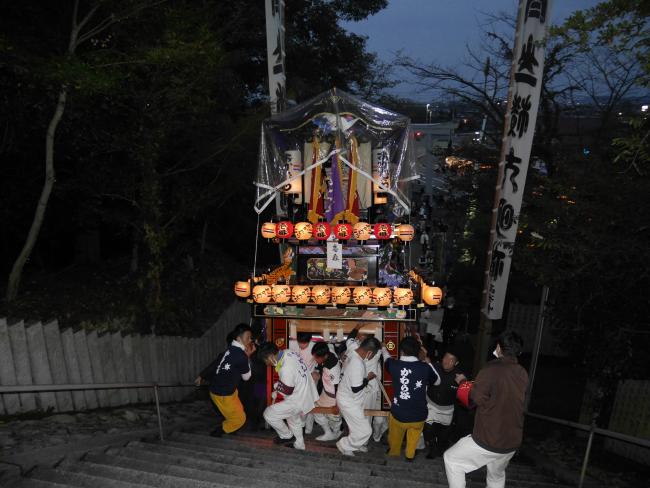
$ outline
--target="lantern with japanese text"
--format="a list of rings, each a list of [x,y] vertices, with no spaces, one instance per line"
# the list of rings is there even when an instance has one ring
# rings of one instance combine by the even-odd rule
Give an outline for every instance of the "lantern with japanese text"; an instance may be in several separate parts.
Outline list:
[[[240,281],[236,282],[234,288],[235,295],[241,298],[246,298],[250,295],[251,291],[251,286],[249,281]]]
[[[333,304],[339,305],[343,305],[348,304],[350,300],[352,295],[349,287],[336,286],[338,287],[332,287],[331,294],[331,300]]]
[[[279,284],[272,287],[272,292],[273,300],[277,303],[285,303],[289,301],[291,297],[291,286],[284,284]]]
[[[443,292],[441,288],[433,286],[429,286],[423,283],[421,294],[422,299],[425,304],[432,306],[436,306],[440,304],[443,296]]]
[[[334,234],[338,240],[349,240],[352,236],[352,226],[348,223],[340,223],[334,226]]]
[[[296,239],[301,240],[308,240],[312,237],[313,231],[313,227],[311,223],[307,222],[300,222],[295,225],[294,232]]]
[[[369,287],[359,286],[354,288],[353,293],[353,300],[354,304],[361,306],[365,306],[371,303],[372,297],[372,291]]]
[[[256,303],[263,303],[261,304],[268,303],[272,298],[272,290],[271,286],[265,285],[256,285],[253,289],[252,294],[253,298]]]
[[[381,287],[377,287],[372,290],[372,303],[380,307],[385,307],[389,305],[392,298],[392,294],[390,288]]]
[[[304,304],[308,303],[311,297],[311,290],[309,286],[301,285],[296,285],[292,287],[292,301],[298,304]]]
[[[357,222],[353,227],[353,236],[356,240],[361,242],[366,241],[370,238],[372,234],[372,230],[371,225],[367,222]]]
[[[290,180],[284,188],[284,192],[288,194],[299,195],[302,193],[302,179],[300,176],[303,166],[301,154],[300,150],[287,150],[285,154],[287,169],[287,180]]]
[[[261,229],[261,236],[267,239],[272,239],[276,237],[276,223],[272,222],[267,222],[262,224]]]
[[[401,241],[408,242],[414,239],[415,232],[414,227],[409,224],[401,224],[397,226],[397,227],[395,232],[397,236]]]
[[[331,292],[330,287],[325,285],[317,285],[312,288],[312,298],[314,302],[319,305],[323,305],[328,304],[330,300]]]
[[[411,304],[413,300],[413,293],[411,289],[407,288],[395,288],[393,292],[393,300],[396,305],[401,306],[407,306]]]
[[[331,234],[331,228],[329,223],[325,222],[317,222],[313,228],[313,237],[317,240],[327,240]]]
[[[292,236],[294,227],[290,221],[281,221],[276,224],[275,232],[277,237],[281,239],[288,239]]]
[[[374,227],[374,234],[377,240],[385,240],[390,239],[392,233],[392,229],[391,224],[387,223],[377,223]]]

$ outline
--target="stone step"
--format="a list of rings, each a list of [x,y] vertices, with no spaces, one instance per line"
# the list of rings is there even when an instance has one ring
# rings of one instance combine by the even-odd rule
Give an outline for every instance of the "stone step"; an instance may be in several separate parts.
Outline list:
[[[210,480],[205,477],[190,478],[188,470],[177,469],[173,466],[158,465],[134,461],[116,456],[102,455],[87,456],[91,460],[67,464],[62,468],[71,472],[96,476],[116,482],[126,482],[145,487],[168,488],[232,488],[238,486],[249,486],[257,488],[261,485],[253,484],[245,484],[245,480],[240,480],[232,476],[213,474]],[[104,461],[103,463],[94,461]]]
[[[193,450],[190,445],[176,443],[172,445],[168,442],[158,444],[138,442],[131,442],[124,448],[112,448],[106,454],[117,454],[153,462],[164,462],[175,460],[180,464],[199,469],[216,465],[230,465],[240,467],[256,469],[273,469],[277,472],[298,472],[302,475],[316,477],[322,479],[331,479],[333,470],[341,468],[332,463],[328,466],[312,463],[306,463],[299,459],[292,459],[290,463],[279,462],[277,455],[256,455],[246,454],[236,451],[228,451],[209,448],[209,452],[205,450]]]
[[[251,437],[241,436],[224,436],[220,438],[213,438],[206,435],[200,435],[185,433],[175,433],[172,437],[173,440],[182,439],[187,442],[199,444],[212,445],[224,445],[228,443],[232,445],[238,445],[250,449],[254,449],[266,451],[270,449],[275,450],[281,449],[284,453],[288,448],[273,444],[272,438]],[[341,459],[342,457],[333,443],[328,446],[320,446],[310,442],[306,442],[307,450],[294,451],[296,455],[300,455],[308,459],[320,459],[324,457],[331,459]],[[370,457],[365,457],[357,454],[355,457],[347,457],[345,461],[358,464],[379,465],[386,465],[386,461],[384,458]]]
[[[315,467],[344,475],[348,474],[381,477],[396,481],[407,479],[432,484],[434,481],[445,485],[446,481],[443,471],[430,470],[426,466],[427,472],[418,469],[425,466],[420,465],[414,470],[415,464],[402,463],[399,467],[382,466],[378,465],[366,466],[351,462],[340,455],[333,459],[323,458],[316,460],[300,456],[298,451],[276,446],[276,450],[272,452],[268,449],[241,451],[236,444],[231,444],[225,447],[219,445],[199,446],[193,444],[171,441],[165,441],[163,444],[149,444],[162,452],[166,450],[187,456],[196,457],[199,449],[205,459],[209,459],[213,456],[232,457],[238,458],[241,462],[262,461],[277,466],[276,470],[287,471],[298,470],[302,472],[311,472]],[[280,450],[281,457],[276,454]],[[129,442],[129,446],[135,444]]]
[[[338,452],[321,447],[315,454],[320,458],[318,464],[324,464],[326,459],[343,466],[337,468],[357,472],[360,468],[358,463],[364,460],[363,456],[372,456],[373,470],[378,471],[375,475],[401,479],[412,479],[416,481],[430,482],[446,484],[442,459],[427,460],[422,453],[417,456],[414,463],[407,463],[402,459],[389,458],[383,455],[385,446],[371,443],[371,448],[376,452],[358,455],[354,458],[342,458]],[[195,446],[208,444],[210,448],[222,449],[227,448],[233,453],[247,451],[246,455],[269,456],[268,452],[286,449],[272,444],[271,436],[267,434],[258,436],[250,434],[230,436],[219,438],[212,438],[204,434],[182,433],[177,432],[172,436],[176,440],[181,440]],[[524,487],[533,486],[559,486],[553,480],[539,473],[531,466],[514,462],[508,467],[508,479]],[[470,479],[485,482],[485,468],[469,475]],[[350,467],[344,467],[347,460],[356,463]],[[315,462],[311,459],[304,461],[309,465]],[[297,458],[293,457],[291,463],[297,462]],[[422,470],[420,474],[415,474],[418,470]],[[376,459],[378,454],[381,460]],[[283,452],[283,456],[289,455]]]
[[[148,488],[148,485],[133,483],[125,480],[104,478],[100,476],[91,475],[84,473],[71,471],[59,467],[55,468],[37,468],[30,474],[30,478],[45,481],[57,483],[63,486],[70,487],[95,488]]]
[[[132,448],[126,448],[120,452],[118,456],[112,455],[90,456],[86,459],[95,463],[121,467],[200,480],[215,481],[223,480],[227,477],[244,481],[247,486],[285,486],[289,484],[293,486],[302,486],[308,488],[337,488],[337,483],[332,483],[332,475],[327,479],[320,477],[307,476],[295,470],[279,473],[269,466],[262,468],[236,466],[228,464],[214,462],[201,465],[188,466],[188,461],[177,456],[169,456],[159,455],[147,456],[148,452]],[[279,480],[272,483],[268,480]]]
[[[278,476],[284,483],[296,486],[327,488],[335,488],[343,484],[348,487],[374,486],[381,488],[393,488],[396,483],[405,479],[392,473],[378,473],[367,470],[363,473],[353,470],[343,473],[338,466],[328,470],[305,469],[305,467],[295,465],[293,457],[286,459],[276,459],[270,462],[266,461],[259,461],[249,458],[238,461],[246,467],[234,466],[203,459],[192,458],[192,451],[186,450],[181,456],[177,453],[168,455],[142,450],[147,448],[143,444],[139,450],[130,446],[120,450],[120,455],[132,459],[146,459],[151,462],[162,463],[173,463],[185,466],[191,464],[192,468],[244,476],[253,479],[268,480]],[[417,480],[410,478],[410,485],[414,488],[428,488],[446,485],[440,484],[434,484],[432,477],[426,477],[421,480]]]
[[[24,478],[12,484],[0,484],[0,487],[5,486],[8,488],[69,488],[74,485],[64,484],[52,481],[48,481],[32,478]]]

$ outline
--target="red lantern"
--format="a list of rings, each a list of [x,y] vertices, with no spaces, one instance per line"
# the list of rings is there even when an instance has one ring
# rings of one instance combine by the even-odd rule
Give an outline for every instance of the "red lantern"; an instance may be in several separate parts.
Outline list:
[[[319,222],[314,225],[313,232],[313,237],[318,240],[327,240],[331,234],[331,228],[329,223],[325,222]]]
[[[276,224],[276,237],[283,239],[288,239],[292,236],[293,232],[293,224],[289,221],[281,221]]]
[[[334,235],[340,240],[349,240],[352,236],[352,232],[353,230],[351,224],[345,223],[340,223],[334,226]]]
[[[392,228],[390,224],[386,223],[377,223],[374,227],[374,232],[376,239],[381,240],[385,240],[390,239],[392,232]]]

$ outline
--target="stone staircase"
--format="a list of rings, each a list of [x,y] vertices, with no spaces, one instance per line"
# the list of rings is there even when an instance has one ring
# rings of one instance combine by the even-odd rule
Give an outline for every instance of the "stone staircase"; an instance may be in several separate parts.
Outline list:
[[[208,437],[206,429],[199,432],[176,431],[164,441],[150,440],[132,441],[123,446],[88,452],[80,459],[65,459],[53,467],[38,467],[30,471],[26,476],[7,485],[18,488],[54,488],[75,487],[98,488],[217,488],[238,487],[261,488],[363,488],[367,487],[384,488],[408,487],[419,488],[442,488],[447,486],[442,459],[428,460],[420,452],[413,463],[385,456],[385,445],[371,442],[369,453],[359,453],[354,457],[341,457],[333,443],[321,443],[307,438],[307,451],[301,451],[274,445],[272,441],[272,432],[245,433],[219,438]],[[557,482],[541,474],[532,466],[516,459],[508,468],[508,487],[537,488],[562,487]],[[483,469],[468,476],[468,487],[485,486],[485,473]]]

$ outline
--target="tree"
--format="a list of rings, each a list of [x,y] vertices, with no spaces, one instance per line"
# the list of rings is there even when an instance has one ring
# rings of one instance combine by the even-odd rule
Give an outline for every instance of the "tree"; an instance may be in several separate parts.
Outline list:
[[[11,302],[16,298],[19,288],[24,266],[29,258],[38,238],[55,180],[54,157],[54,145],[56,132],[64,113],[69,92],[69,85],[75,79],[67,79],[62,82],[58,90],[55,109],[47,128],[45,139],[45,176],[43,186],[29,231],[22,249],[15,261],[9,275],[6,294],[7,301]],[[72,9],[72,18],[67,47],[64,57],[66,63],[74,63],[77,52],[80,46],[107,30],[113,24],[137,13],[142,10],[151,6],[150,2],[137,4],[126,12],[118,14],[110,13],[98,20],[97,15],[102,3],[96,2],[81,19],[79,13],[79,0],[75,0]]]
[[[88,319],[117,316],[138,330],[174,333],[198,331],[218,313],[221,301],[231,300],[230,282],[246,273],[245,265],[251,261],[256,218],[252,211],[253,189],[250,184],[256,166],[260,121],[268,116],[263,2],[236,2],[169,0],[143,14],[113,24],[81,45],[69,61],[56,50],[62,35],[67,36],[71,12],[54,3],[30,2],[13,5],[1,19],[7,26],[0,41],[0,153],[9,162],[0,166],[2,234],[0,246],[12,253],[18,246],[14,236],[23,229],[25,195],[36,193],[38,129],[50,119],[48,104],[65,82],[69,96],[56,135],[57,178],[39,240],[32,253],[25,289],[7,311],[13,315],[36,314],[30,294],[43,279],[44,271],[59,271],[75,265],[80,274],[107,268],[104,290],[98,287],[96,304],[53,299],[42,306],[48,316],[70,314],[69,324],[79,324],[79,310],[86,309]],[[336,70],[341,89],[357,89],[356,81],[371,80],[362,87],[372,97],[382,85],[362,38],[347,34],[334,22],[321,34],[290,28],[288,33],[303,49],[332,61],[336,52],[346,52]],[[319,28],[323,12],[332,20],[370,15],[386,4],[383,0],[363,1],[295,1],[286,9],[298,25],[305,16],[312,30]],[[288,81],[305,87],[293,92],[300,100],[329,85],[331,74],[322,69],[307,73],[296,58]],[[98,260],[85,268],[75,242],[91,232],[101,249]],[[113,11],[140,3],[102,1],[93,18],[99,21]],[[84,275],[77,286],[79,296],[85,296],[87,280]]]

